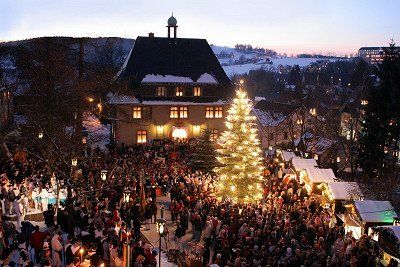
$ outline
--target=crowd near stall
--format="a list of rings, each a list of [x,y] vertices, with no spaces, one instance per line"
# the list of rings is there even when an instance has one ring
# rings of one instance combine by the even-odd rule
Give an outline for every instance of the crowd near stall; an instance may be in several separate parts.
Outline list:
[[[172,264],[183,266],[379,266],[379,262],[395,266],[399,247],[398,226],[388,226],[395,222],[396,214],[390,203],[364,200],[357,184],[338,181],[331,170],[318,168],[315,160],[302,159],[290,152],[277,150],[276,154],[265,157],[263,161],[264,168],[263,197],[259,202],[243,203],[217,197],[217,175],[195,170],[187,164],[196,142],[182,142],[158,141],[151,144],[114,148],[108,153],[93,151],[85,161],[78,162],[73,174],[73,181],[86,183],[83,188],[74,187],[71,201],[67,198],[66,186],[55,173],[39,160],[28,156],[25,162],[16,163],[12,168],[2,168],[2,208],[3,216],[0,247],[1,266],[156,266],[161,259],[158,244],[145,240],[149,229],[156,229],[163,238],[163,248]],[[41,214],[37,221],[26,219],[29,214]]]

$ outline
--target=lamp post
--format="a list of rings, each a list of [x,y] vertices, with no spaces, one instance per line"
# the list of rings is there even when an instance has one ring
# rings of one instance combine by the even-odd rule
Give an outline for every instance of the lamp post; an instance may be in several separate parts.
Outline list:
[[[125,187],[123,195],[123,199],[125,203],[129,203],[130,201],[130,191],[128,187]]]
[[[158,262],[159,267],[161,267],[161,239],[163,235],[164,237],[165,231],[165,224],[166,222],[162,217],[156,221],[156,226],[157,232],[159,235],[159,258]]]
[[[102,181],[105,181],[107,178],[107,170],[101,170],[101,176],[100,176]]]

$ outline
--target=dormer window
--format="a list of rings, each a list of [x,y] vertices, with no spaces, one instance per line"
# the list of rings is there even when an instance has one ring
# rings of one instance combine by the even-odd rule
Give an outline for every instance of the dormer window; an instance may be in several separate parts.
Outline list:
[[[193,95],[196,96],[201,96],[201,90],[202,92],[201,87],[194,87],[193,90]]]
[[[164,86],[161,86],[157,87],[157,92],[156,90],[157,96],[165,96],[166,94],[166,88]]]
[[[176,87],[175,90],[175,96],[183,96],[184,94],[184,88],[180,87]]]

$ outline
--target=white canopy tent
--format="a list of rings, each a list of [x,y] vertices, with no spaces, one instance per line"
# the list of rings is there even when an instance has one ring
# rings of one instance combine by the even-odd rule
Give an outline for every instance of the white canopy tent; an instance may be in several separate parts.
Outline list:
[[[397,215],[392,204],[388,201],[381,201],[367,200],[361,201],[358,200],[354,201],[354,205],[359,215],[361,220],[366,223],[376,223],[389,224],[393,223],[393,219],[398,216]]]
[[[358,183],[354,182],[328,182],[327,185],[329,191],[330,191],[331,195],[334,200],[345,200],[360,199],[363,195]]]
[[[305,159],[298,157],[293,157],[292,160],[293,165],[296,171],[301,172],[299,171],[311,169],[317,167],[318,167],[318,165],[315,159]]]
[[[288,161],[295,157],[296,157],[294,153],[295,152],[290,151],[282,150],[282,156],[285,161]]]
[[[336,178],[336,177],[332,169],[323,169],[312,167],[314,168],[310,168],[306,169],[308,176],[309,180],[313,183],[320,183],[324,182],[327,183],[331,183],[335,182]]]

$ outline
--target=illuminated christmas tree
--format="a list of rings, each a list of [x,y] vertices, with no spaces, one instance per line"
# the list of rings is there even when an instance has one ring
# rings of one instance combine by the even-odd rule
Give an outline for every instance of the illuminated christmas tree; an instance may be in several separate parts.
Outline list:
[[[219,154],[217,159],[221,165],[214,170],[219,174],[220,179],[218,187],[219,191],[219,196],[223,198],[230,198],[238,202],[254,202],[262,198],[262,177],[263,170],[260,143],[257,135],[256,118],[250,114],[252,109],[252,102],[248,98],[246,92],[242,89],[236,90],[236,95],[226,118],[226,123],[227,130],[223,132],[217,141],[221,148],[217,150]]]

